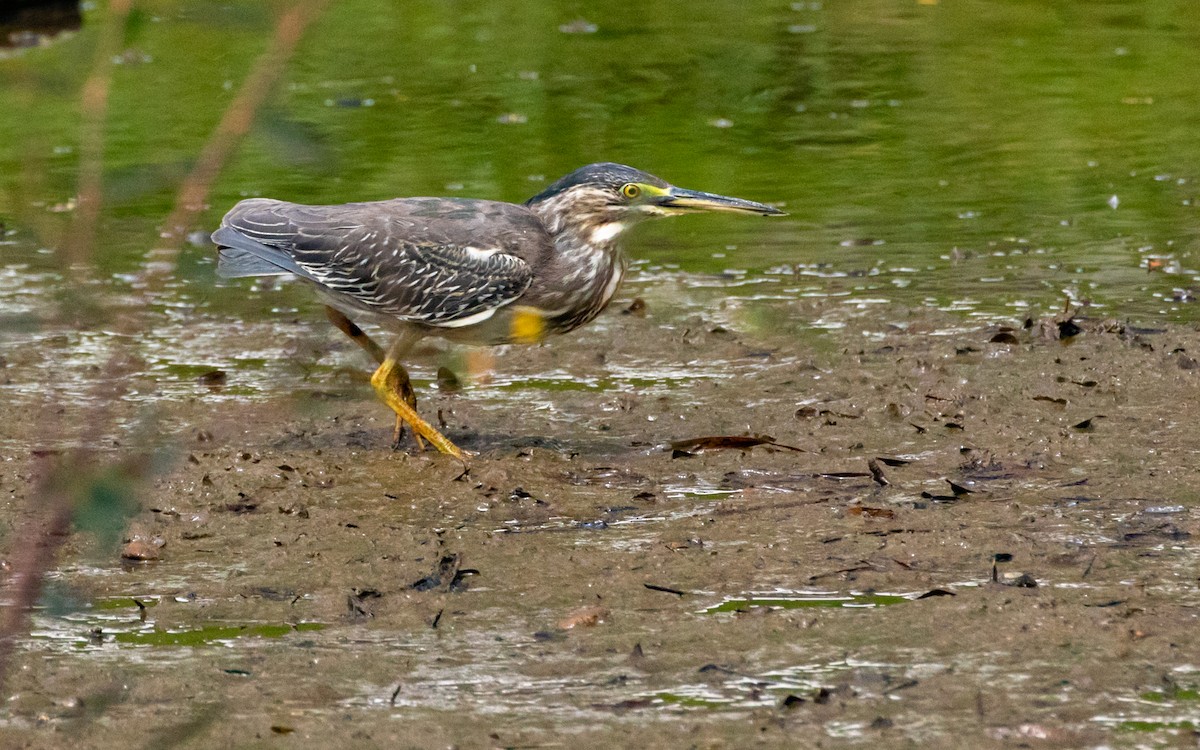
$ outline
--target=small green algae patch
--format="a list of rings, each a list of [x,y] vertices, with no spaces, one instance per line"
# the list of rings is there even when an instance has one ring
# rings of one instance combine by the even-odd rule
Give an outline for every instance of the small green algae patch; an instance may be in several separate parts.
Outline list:
[[[294,632],[307,632],[323,630],[325,626],[319,623],[300,623],[295,625],[287,624],[273,624],[230,626],[226,625],[212,625],[193,629],[178,631],[159,630],[117,633],[112,637],[116,642],[135,645],[162,646],[202,646],[217,642],[249,637],[270,638],[279,638]]]
[[[786,609],[817,608],[870,608],[897,604],[909,601],[906,596],[891,594],[853,594],[844,596],[805,596],[761,598],[753,597],[729,599],[704,611],[708,614],[745,611],[752,608],[760,607]]]

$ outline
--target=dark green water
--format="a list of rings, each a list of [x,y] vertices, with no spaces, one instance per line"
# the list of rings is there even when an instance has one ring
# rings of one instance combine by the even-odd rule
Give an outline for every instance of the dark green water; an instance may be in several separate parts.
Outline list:
[[[763,2],[676,4],[385,3],[335,2],[307,33],[270,102],[216,185],[202,229],[210,229],[229,205],[250,194],[325,203],[428,193],[522,200],[562,173],[594,160],[617,160],[645,168],[681,185],[781,203],[791,216],[771,222],[724,216],[692,217],[645,227],[627,244],[648,270],[708,280],[731,295],[777,297],[842,295],[876,311],[888,303],[958,309],[992,318],[1058,309],[1067,298],[1094,302],[1096,316],[1193,321],[1198,222],[1195,180],[1200,169],[1200,110],[1193,81],[1200,50],[1200,7],[1182,2]],[[173,202],[175,189],[271,33],[273,16],[266,4],[160,0],[138,4],[125,29],[125,53],[115,71],[105,135],[105,205],[95,263],[119,293],[122,275],[135,272]],[[102,5],[85,11],[83,31],[39,48],[6,52],[0,60],[0,215],[8,233],[0,251],[0,308],[21,309],[22,296],[56,284],[59,247],[78,179],[79,95],[97,40]],[[280,305],[278,294],[246,299],[246,285],[214,292],[209,248],[188,246],[180,270],[185,300],[250,316]],[[304,296],[287,292],[283,301],[303,305]]]

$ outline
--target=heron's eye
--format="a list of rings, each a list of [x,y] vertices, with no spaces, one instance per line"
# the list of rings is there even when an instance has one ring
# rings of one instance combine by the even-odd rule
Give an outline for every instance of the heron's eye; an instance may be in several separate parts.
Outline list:
[[[623,196],[628,199],[636,199],[641,193],[641,189],[637,184],[629,183],[623,186],[620,191]]]

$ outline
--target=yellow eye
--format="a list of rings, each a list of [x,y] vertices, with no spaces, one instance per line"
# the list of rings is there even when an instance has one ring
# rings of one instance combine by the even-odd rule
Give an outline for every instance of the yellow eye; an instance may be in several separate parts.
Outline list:
[[[628,199],[636,199],[641,193],[641,188],[636,184],[632,183],[628,183],[621,188],[621,194]]]

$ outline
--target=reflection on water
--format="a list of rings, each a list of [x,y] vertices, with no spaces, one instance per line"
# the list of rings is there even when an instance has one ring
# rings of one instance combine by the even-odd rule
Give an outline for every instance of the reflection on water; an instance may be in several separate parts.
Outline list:
[[[779,204],[790,216],[769,221],[694,215],[637,229],[627,242],[635,263],[612,311],[595,323],[605,351],[584,337],[568,363],[548,355],[469,383],[473,403],[581,424],[577,410],[606,413],[635,407],[618,396],[636,392],[646,421],[683,415],[689,390],[749,380],[763,363],[816,369],[803,358],[847,329],[866,341],[894,327],[937,337],[1080,306],[1088,317],[1196,324],[1199,225],[1196,203],[1195,21],[1174,2],[770,2],[659,4],[590,3],[585,18],[554,3],[336,1],[304,38],[280,85],[219,178],[170,284],[151,299],[138,277],[180,183],[272,33],[276,3],[140,2],[121,31],[104,128],[103,211],[90,267],[66,269],[61,250],[80,182],[80,98],[100,34],[105,3],[85,3],[82,29],[46,45],[37,25],[0,59],[0,398],[10,403],[84,407],[112,396],[93,387],[119,351],[135,360],[118,378],[124,399],[142,404],[261,400],[352,391],[374,410],[364,387],[340,371],[365,366],[361,353],[329,332],[309,289],[272,281],[217,282],[206,234],[230,205],[251,195],[327,204],[408,195],[454,195],[521,201],[580,164],[623,161],[685,186]],[[560,675],[515,671],[545,658],[533,624],[502,610],[490,621],[415,630],[403,641],[381,626],[351,632],[342,619],[322,634],[273,616],[170,630],[163,609],[206,605],[166,597],[144,620],[132,597],[38,618],[26,647],[63,659],[79,651],[128,658],[212,644],[313,641],[331,653],[413,656],[418,669],[401,687],[347,670],[358,689],[344,705],[397,709],[462,707],[500,714],[536,707],[584,717],[646,706],[665,712],[766,709],[839,680],[860,679],[863,695],[884,696],[900,679],[944,669],[931,657],[904,652],[888,670],[827,655],[787,654],[759,672],[709,669],[702,656],[663,677],[624,664],[632,642],[563,647],[561,659],[591,660]],[[719,504],[775,491],[733,489],[685,469],[655,489],[665,504],[522,518],[482,505],[497,541],[567,537],[610,556],[651,546],[665,521],[711,516]],[[759,622],[797,605],[834,618],[913,610],[904,597],[847,592],[831,597],[750,595],[717,602],[705,623]],[[1094,722],[1134,732],[1185,729],[1197,721],[1193,681],[1176,690],[1120,695],[1129,710],[1114,711],[1100,689]],[[646,300],[647,329],[701,342],[684,356],[622,348],[618,310],[636,296]],[[1192,606],[1195,554],[1174,540],[1149,550],[1172,579],[1149,593]],[[184,596],[198,580],[220,581],[234,566],[223,556],[211,569],[141,568],[154,597]],[[1089,505],[1045,532],[1075,543],[1110,544],[1111,519]],[[999,659],[1000,665],[953,665],[988,687],[1022,683],[1027,665]],[[422,399],[432,392],[439,352],[413,366]],[[29,436],[0,436],[5,456],[27,457]],[[826,735],[855,738],[865,725],[828,720]],[[909,712],[918,738],[937,720],[917,708]],[[215,369],[230,374],[220,390],[202,382]],[[1154,515],[1183,516],[1177,505],[1155,505]],[[975,702],[949,716],[975,716]],[[590,399],[573,408],[570,390]]]
[[[307,38],[278,95],[219,182],[206,221],[249,194],[323,203],[417,194],[445,194],[523,200],[560,174],[598,158],[626,161],[688,186],[784,203],[791,217],[771,223],[696,216],[642,229],[630,242],[644,280],[680,278],[682,285],[749,300],[833,296],[855,306],[929,306],[976,316],[1013,318],[1073,304],[1094,306],[1100,316],[1193,320],[1196,140],[1190,136],[1192,45],[1186,33],[1160,21],[1159,1],[1126,8],[1077,4],[1050,10],[979,2],[932,5],[751,3],[729,9],[699,8],[686,15],[648,6],[632,16],[614,6],[592,8],[583,33],[553,9],[498,3],[460,9],[371,7],[367,26],[356,3],[337,3]],[[192,159],[271,22],[265,9],[223,8],[182,0],[132,24],[113,84],[106,177],[108,211],[97,259],[102,278],[133,271],[154,238],[184,162]],[[5,282],[0,290],[5,318],[21,309],[23,296],[54,289],[55,250],[71,209],[76,177],[76,96],[86,71],[74,59],[96,41],[91,24],[74,39],[4,60],[0,78],[27,98],[30,114],[0,114],[0,210],[7,232],[0,256]],[[181,271],[199,299],[238,319],[269,316],[279,302],[272,293],[247,297],[244,283],[217,288],[205,246],[192,246]]]
[[[58,34],[79,29],[82,22],[79,0],[8,0],[0,10],[0,48],[26,48],[44,44]]]

